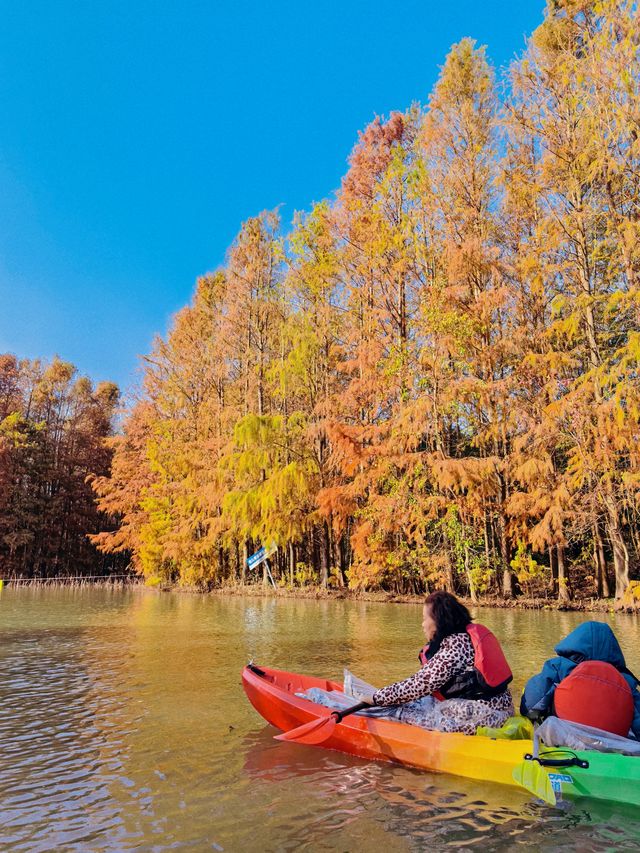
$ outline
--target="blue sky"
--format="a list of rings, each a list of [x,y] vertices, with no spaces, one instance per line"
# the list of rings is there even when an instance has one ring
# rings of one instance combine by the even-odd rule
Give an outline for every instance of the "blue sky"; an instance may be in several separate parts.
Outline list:
[[[500,68],[523,50],[525,38],[542,20],[543,0],[512,2],[461,0],[455,3],[395,2],[225,2],[186,0],[73,0],[0,0],[0,350],[31,358],[59,354],[96,380],[112,379],[125,388],[135,380],[139,354],[148,351],[155,332],[165,333],[172,314],[188,301],[197,276],[220,265],[243,219],[280,204],[284,221],[337,189],[357,134],[374,116],[426,101],[450,46],[467,35],[488,46],[489,59]]]

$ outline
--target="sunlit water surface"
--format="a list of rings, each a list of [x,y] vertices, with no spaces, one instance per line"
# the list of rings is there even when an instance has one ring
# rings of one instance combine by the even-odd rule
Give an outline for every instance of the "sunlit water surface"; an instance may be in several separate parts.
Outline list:
[[[245,699],[240,682],[241,667],[251,656],[259,663],[340,679],[344,665],[378,686],[412,672],[420,642],[420,608],[416,605],[213,597],[132,591],[6,589],[0,592],[0,849],[5,850],[326,850],[349,851],[463,850],[476,847],[486,851],[515,849],[592,851],[640,849],[640,815],[636,809],[597,803],[563,804],[558,808],[543,807],[524,791],[366,761],[326,750],[279,742]],[[583,620],[580,614],[485,610],[476,615],[500,636],[516,673],[514,696],[551,651],[552,644]],[[627,616],[610,617],[631,667],[640,672],[640,631],[637,619]]]

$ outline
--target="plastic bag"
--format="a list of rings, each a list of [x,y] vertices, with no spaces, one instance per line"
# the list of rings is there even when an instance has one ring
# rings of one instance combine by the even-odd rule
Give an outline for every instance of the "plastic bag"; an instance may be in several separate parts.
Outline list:
[[[640,756],[640,742],[613,734],[596,728],[563,720],[551,715],[536,730],[536,740],[542,740],[546,746],[565,747],[576,750],[592,750],[602,752],[617,753],[632,756]]]
[[[307,699],[312,702],[328,707],[334,710],[343,710],[355,704],[351,698],[342,692],[333,690],[329,691],[319,688],[312,687],[303,692],[299,692],[294,695]]]
[[[376,688],[372,685],[357,677],[352,672],[345,668],[343,671],[343,690],[345,695],[352,697],[359,701],[367,701],[372,702]]]
[[[528,740],[532,739],[533,735],[533,725],[531,721],[525,717],[517,715],[509,718],[501,727],[495,728],[484,726],[477,727],[476,735],[485,736],[493,739]]]

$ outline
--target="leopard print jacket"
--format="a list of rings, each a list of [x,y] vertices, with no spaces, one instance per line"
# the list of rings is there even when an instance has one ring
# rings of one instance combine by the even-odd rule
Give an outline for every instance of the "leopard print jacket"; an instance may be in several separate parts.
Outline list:
[[[455,675],[474,668],[474,647],[467,632],[450,635],[442,640],[440,647],[434,656],[416,673],[408,678],[385,687],[375,692],[372,700],[375,705],[386,706],[403,704],[433,693],[442,687]]]

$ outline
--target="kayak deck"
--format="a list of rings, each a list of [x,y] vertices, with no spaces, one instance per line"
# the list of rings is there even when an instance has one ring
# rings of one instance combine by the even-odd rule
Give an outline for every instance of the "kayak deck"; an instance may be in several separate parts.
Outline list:
[[[473,779],[515,785],[513,771],[533,749],[532,740],[496,740],[486,737],[431,731],[392,720],[353,715],[345,718],[321,746],[367,759],[390,761],[429,771],[441,772]],[[265,667],[253,667],[249,664],[242,672],[243,687],[251,704],[264,719],[280,730],[287,731],[301,725],[330,715],[332,710],[295,695],[315,686],[325,690],[342,690],[341,685],[332,681]],[[640,805],[640,758],[588,751],[574,753],[589,762],[588,769],[573,767],[549,770],[557,792],[569,797],[589,797],[617,802]]]

